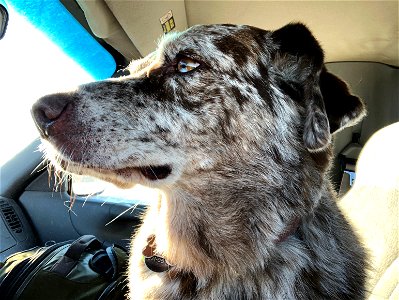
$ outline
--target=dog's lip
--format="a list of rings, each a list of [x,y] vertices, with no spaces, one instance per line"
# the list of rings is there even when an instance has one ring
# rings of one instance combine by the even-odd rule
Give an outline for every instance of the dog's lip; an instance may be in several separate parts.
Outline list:
[[[143,176],[150,180],[154,181],[155,180],[161,180],[167,178],[172,172],[172,167],[169,165],[160,165],[158,166],[154,166],[140,167],[139,170]]]
[[[133,172],[138,172],[142,174],[145,178],[151,181],[166,179],[171,173],[172,172],[172,168],[170,165],[166,164],[164,165],[152,165],[136,167],[128,167],[120,169],[108,170],[109,171],[114,172],[118,175],[125,177],[129,177]]]
[[[113,173],[124,178],[128,178],[135,174],[139,173],[147,179],[151,181],[166,179],[172,172],[172,166],[169,164],[162,164],[160,165],[151,165],[135,166],[120,168],[108,168],[89,166],[78,166],[82,172],[84,168],[85,169],[90,169],[99,173],[104,174]],[[60,165],[64,170],[68,171],[70,163],[62,159]]]

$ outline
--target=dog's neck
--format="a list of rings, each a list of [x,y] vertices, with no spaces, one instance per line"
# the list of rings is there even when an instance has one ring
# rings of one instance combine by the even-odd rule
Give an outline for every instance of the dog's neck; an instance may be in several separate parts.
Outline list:
[[[185,189],[174,189],[164,197],[154,209],[154,216],[152,220],[145,221],[146,224],[159,224],[147,232],[146,238],[152,234],[156,235],[157,241],[157,247],[156,251],[158,256],[164,258],[177,268],[191,272],[197,277],[208,277],[220,271],[232,274],[250,262],[264,261],[277,247],[297,231],[300,221],[294,214],[286,220],[274,220],[275,223],[279,222],[281,227],[269,228],[265,216],[270,215],[277,219],[267,207],[258,207],[260,204],[253,199],[252,191],[244,190],[242,195],[226,195],[222,189],[217,193],[208,189],[208,193],[199,195],[196,191],[204,191],[203,186],[198,189],[193,188],[189,190]],[[142,244],[142,248],[146,245]]]
[[[153,217],[143,220],[146,225],[152,227],[145,232],[145,239],[151,234],[155,234],[157,239],[157,251],[173,265],[193,273],[197,277],[208,277],[220,272],[235,275],[238,269],[247,268],[264,268],[259,265],[276,255],[284,242],[295,233],[299,225],[298,216],[303,217],[310,213],[321,196],[320,190],[327,188],[322,180],[315,177],[320,171],[301,172],[300,161],[297,167],[293,165],[286,169],[297,170],[285,176],[275,176],[275,165],[270,161],[265,160],[265,154],[243,161],[225,162],[215,170],[200,172],[190,176],[186,174],[172,187],[164,191],[166,195],[153,210]],[[143,239],[141,247],[145,247]]]
[[[169,263],[166,258],[161,255],[157,250],[156,241],[156,236],[152,233],[147,239],[147,243],[142,252],[144,261],[148,269],[152,271],[157,273],[170,272],[176,272],[175,266]],[[300,217],[295,217],[283,233],[280,235],[276,241],[276,243],[281,243],[288,239],[291,235],[298,235],[299,228],[301,221]]]
[[[295,217],[287,227],[285,231],[281,234],[279,236],[277,240],[276,239],[276,243],[279,243],[283,242],[288,239],[289,236],[295,235],[299,236],[299,233],[298,233],[301,222],[301,221],[300,217]]]

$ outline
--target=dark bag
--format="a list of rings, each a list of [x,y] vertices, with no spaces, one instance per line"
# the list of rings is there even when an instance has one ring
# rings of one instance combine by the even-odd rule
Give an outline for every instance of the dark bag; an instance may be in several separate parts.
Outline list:
[[[7,258],[0,268],[0,291],[1,299],[26,299],[39,300],[55,299],[59,300],[98,299],[124,299],[126,292],[126,281],[124,276],[126,272],[128,254],[123,248],[114,245],[106,247],[92,235],[85,235],[74,241],[64,242],[44,247],[36,247],[13,255]]]

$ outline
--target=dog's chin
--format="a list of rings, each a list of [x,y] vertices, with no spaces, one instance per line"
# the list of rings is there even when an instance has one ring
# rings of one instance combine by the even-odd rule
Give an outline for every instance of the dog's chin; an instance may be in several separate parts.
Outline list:
[[[104,168],[92,166],[87,166],[64,160],[62,160],[55,163],[56,168],[69,173],[80,175],[85,175],[94,177],[112,183],[118,187],[124,189],[133,187],[136,184],[142,184],[150,186],[156,186],[166,182],[169,182],[172,177],[174,177],[172,173],[173,169],[172,165],[168,164],[158,165],[138,166],[119,168]]]

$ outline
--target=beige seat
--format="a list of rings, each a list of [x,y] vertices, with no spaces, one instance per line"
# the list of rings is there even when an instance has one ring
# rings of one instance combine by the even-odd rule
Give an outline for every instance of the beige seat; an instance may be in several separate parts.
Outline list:
[[[355,183],[348,193],[340,201],[340,206],[358,232],[362,240],[369,251],[369,259],[370,267],[367,286],[369,292],[368,299],[399,299],[399,233],[398,229],[399,223],[399,123],[395,123],[376,132],[365,145],[360,155],[356,168],[356,178]]]

